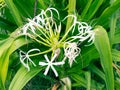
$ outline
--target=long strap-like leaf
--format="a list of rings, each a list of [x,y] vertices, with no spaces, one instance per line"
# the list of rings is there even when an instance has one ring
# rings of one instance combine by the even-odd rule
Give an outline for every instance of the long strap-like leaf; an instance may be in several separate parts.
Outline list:
[[[23,38],[25,37],[21,37],[14,40],[14,39],[10,37],[11,38],[9,38],[5,41],[6,42],[2,44],[0,48],[1,51],[0,56],[0,84],[3,90],[4,88],[5,90],[5,83],[7,76],[8,72],[9,60],[10,55],[17,49],[23,45],[27,43],[25,39]]]
[[[99,26],[98,25],[95,29],[95,42],[94,42],[97,49],[99,53],[102,67],[104,71],[105,75],[106,82],[105,80],[106,84],[107,90],[114,90],[114,77],[113,72],[112,61],[112,57],[110,45],[108,36],[106,31],[103,27]]]
[[[13,2],[13,0],[5,0],[5,2],[10,10],[17,25],[20,26],[22,25],[22,20],[20,14],[18,10]]]
[[[24,87],[26,83],[38,73],[42,70],[42,68],[38,68],[34,69],[35,68],[31,69],[32,70],[28,72],[26,68],[22,66],[18,71],[12,81],[10,85],[9,90],[20,90]]]

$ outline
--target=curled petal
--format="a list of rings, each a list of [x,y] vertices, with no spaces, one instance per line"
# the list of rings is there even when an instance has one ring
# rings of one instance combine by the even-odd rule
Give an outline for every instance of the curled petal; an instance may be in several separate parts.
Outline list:
[[[45,12],[46,13],[49,11],[51,13],[51,17],[53,17],[53,13],[52,10],[53,10],[57,13],[58,17],[59,20],[60,18],[60,16],[58,10],[54,8],[47,8]]]
[[[30,49],[27,53],[27,55],[32,52],[35,51],[41,52],[40,51],[39,49]]]

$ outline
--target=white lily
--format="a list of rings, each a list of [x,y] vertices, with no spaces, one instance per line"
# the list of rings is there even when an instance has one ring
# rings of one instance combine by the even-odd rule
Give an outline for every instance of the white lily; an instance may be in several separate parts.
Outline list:
[[[80,48],[77,47],[77,43],[73,42],[75,43],[66,42],[64,45],[65,58],[66,56],[69,60],[70,68],[72,65],[73,61],[75,61],[75,59],[80,53]]]
[[[47,74],[50,68],[51,66],[51,68],[55,74],[56,77],[58,77],[58,73],[57,72],[53,66],[55,65],[55,66],[59,65],[63,65],[64,64],[63,60],[62,62],[53,62],[56,58],[58,56],[55,52],[55,55],[51,58],[53,59],[49,60],[47,55],[44,55],[45,58],[47,62],[48,63],[44,62],[39,62],[39,65],[43,66],[47,66],[45,70],[44,75],[48,75]]]
[[[22,51],[20,51],[20,61],[28,70],[29,71],[30,71],[29,62],[33,64],[33,66],[36,66],[36,64],[30,59],[29,54],[30,53],[34,51],[41,51],[38,49],[32,49],[30,50],[26,53]]]

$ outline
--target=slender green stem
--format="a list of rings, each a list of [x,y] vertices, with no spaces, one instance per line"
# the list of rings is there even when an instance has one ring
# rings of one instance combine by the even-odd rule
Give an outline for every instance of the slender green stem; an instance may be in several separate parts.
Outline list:
[[[51,44],[48,42],[46,42],[48,41],[39,35],[38,34],[34,34],[41,39],[43,41],[48,44]]]
[[[42,33],[42,35],[44,35],[49,40],[49,38],[50,37],[48,33],[47,30],[44,30],[43,28],[40,29],[40,28],[37,28]],[[42,29],[42,30],[41,29]],[[43,31],[42,30],[43,30]],[[47,35],[46,34],[47,34]],[[48,36],[47,36],[48,35]]]
[[[36,37],[30,34],[27,34],[27,36],[28,36],[36,41],[41,44],[49,47],[50,45],[37,39],[36,38]]]
[[[58,42],[62,42],[67,36],[70,31],[74,26],[74,23],[67,31],[60,41]]]
[[[37,39],[33,38],[34,40],[43,45],[50,47],[51,46]]]
[[[29,55],[29,57],[37,56],[43,54],[47,53],[53,50],[52,48],[51,48],[47,50],[42,52]]]
[[[74,20],[74,16],[73,18],[69,17],[68,16],[66,27],[65,34],[59,42],[62,42],[67,36],[70,31],[74,26],[74,24],[72,24]],[[74,14],[76,9],[76,0],[69,0],[68,13],[68,15]]]
[[[76,6],[76,0],[69,0],[68,11],[68,15],[75,14]],[[67,31],[71,25],[73,21],[74,18],[68,17],[66,26],[66,30],[64,31]]]
[[[49,26],[50,31],[49,29],[50,32],[50,36],[53,37],[54,37],[54,34],[52,29],[50,23],[48,24]],[[47,22],[49,22],[48,20]]]

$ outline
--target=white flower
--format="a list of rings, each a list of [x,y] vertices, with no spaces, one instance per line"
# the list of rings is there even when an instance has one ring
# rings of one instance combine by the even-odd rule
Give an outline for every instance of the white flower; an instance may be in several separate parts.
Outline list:
[[[31,30],[35,35],[35,29],[33,21],[29,19],[30,21],[30,22],[24,25],[22,29],[23,30],[23,34],[25,34],[25,36],[28,32],[26,31]]]
[[[49,14],[50,12],[50,17],[55,17],[53,15],[53,11],[56,12],[56,13],[58,17],[56,18],[60,19],[60,16],[58,10],[54,8],[47,8],[44,13],[45,16],[47,16],[47,12]]]
[[[93,28],[90,26],[85,22],[77,22],[78,26],[77,29],[78,27],[78,32],[79,32],[76,36],[72,36],[72,38],[77,39],[81,42],[84,42],[82,41],[88,40],[88,42],[92,44],[94,41],[94,35],[95,35],[94,31],[90,30]],[[90,45],[90,44],[89,43],[89,45]]]
[[[71,14],[71,15],[66,16],[62,21],[64,21],[69,18],[71,18],[69,17],[73,18],[73,22],[72,20],[73,24],[68,28],[68,31],[72,30],[72,33],[74,33],[76,24],[77,24],[77,17],[76,16]]]
[[[33,19],[36,23],[41,25],[42,26],[43,26],[44,20],[44,10],[42,10],[41,13],[34,17]]]
[[[48,75],[47,74],[50,68],[51,66],[51,68],[55,74],[57,78],[58,74],[54,67],[52,66],[54,65],[58,66],[56,65],[63,65],[65,63],[63,62],[52,62],[56,59],[57,55],[56,53],[52,58],[50,61],[47,56],[48,55],[44,55],[45,59],[46,59],[47,63],[43,62],[39,62],[39,65],[43,66],[47,66],[45,70],[44,75]]]
[[[36,24],[35,19],[29,19],[28,17],[28,21],[30,21],[22,27],[23,33],[24,34],[26,35],[28,32],[29,29],[34,35],[35,33],[36,26],[37,27],[41,27],[37,22]]]
[[[75,43],[71,43],[67,42],[64,44],[64,46],[65,58],[66,56],[69,60],[70,68],[72,65],[73,61],[75,61],[75,59],[80,53],[80,48],[77,47],[77,43],[73,42]]]
[[[30,71],[29,62],[33,64],[33,66],[36,66],[36,64],[30,59],[29,54],[30,53],[34,51],[41,51],[38,49],[32,49],[30,50],[26,53],[22,51],[20,51],[20,61],[28,70],[29,71]]]

